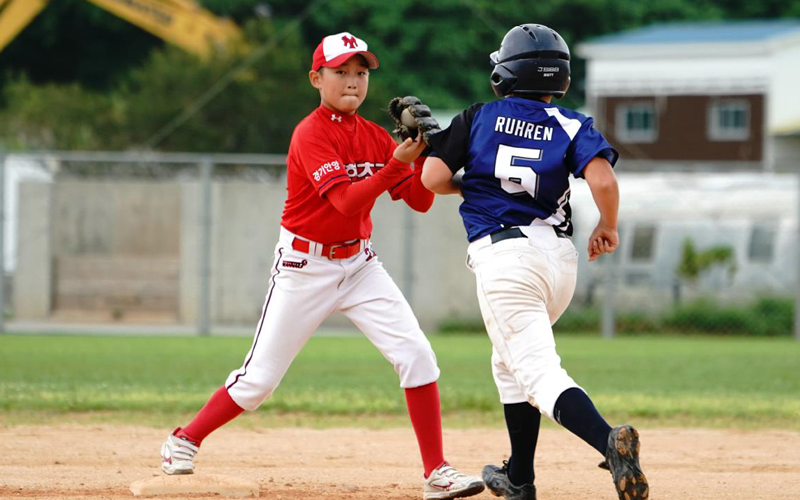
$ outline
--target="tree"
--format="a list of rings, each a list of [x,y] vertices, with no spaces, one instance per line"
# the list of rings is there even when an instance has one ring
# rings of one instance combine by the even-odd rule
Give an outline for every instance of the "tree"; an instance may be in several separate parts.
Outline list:
[[[312,4],[309,16],[269,53],[155,147],[162,150],[202,150],[268,152],[285,152],[293,126],[319,102],[306,80],[312,51],[324,35],[346,29],[367,40],[382,64],[372,75],[369,95],[361,110],[362,115],[390,127],[384,110],[391,96],[417,95],[433,108],[463,109],[473,102],[494,100],[489,84],[489,57],[509,28],[521,22],[540,22],[559,31],[573,49],[587,38],[663,21],[800,15],[800,1],[688,0],[662,0],[654,3],[635,0],[553,0],[549,2],[526,2],[522,0],[395,0],[391,2],[347,0],[310,3],[291,0],[270,0],[268,6],[261,0],[200,0],[214,14],[233,17],[245,30],[253,48],[274,41],[288,23]],[[236,59],[214,59],[205,64],[84,0],[56,0],[0,54],[0,96],[0,140],[20,148],[128,149],[145,144],[240,61]],[[558,104],[574,108],[583,104],[584,62],[573,56],[571,90]]]
[[[141,147],[241,61],[234,57],[222,57],[204,62],[171,46],[152,53],[145,62],[107,92],[88,90],[75,83],[35,85],[25,77],[16,78],[5,86],[4,96],[7,105],[0,113],[0,134],[11,147],[34,149],[125,149]],[[289,33],[279,49],[270,51],[232,82],[227,88],[157,145],[157,149],[169,151],[275,152],[286,151],[293,126],[318,104],[318,94],[307,82],[308,51],[295,31]],[[275,36],[276,27],[270,20],[252,20],[245,28],[248,44],[259,47]]]
[[[702,251],[697,251],[691,238],[686,238],[683,245],[683,249],[676,273],[679,279],[676,283],[675,295],[674,299],[676,303],[680,303],[680,282],[694,286],[698,284],[700,277],[705,273],[714,268],[722,268],[730,280],[736,273],[735,253],[732,247],[723,245],[711,247]]]
[[[148,58],[151,51],[162,47],[165,43],[156,37],[84,0],[57,0],[51,2],[0,54],[0,66],[3,70],[0,80],[0,87],[22,76],[35,84],[76,83],[87,89],[108,90],[132,68],[141,64]]]

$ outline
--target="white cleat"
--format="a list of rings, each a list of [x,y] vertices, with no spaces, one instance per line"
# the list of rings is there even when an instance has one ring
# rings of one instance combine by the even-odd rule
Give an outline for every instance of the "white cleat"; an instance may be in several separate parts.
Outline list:
[[[448,499],[472,496],[477,494],[483,491],[485,487],[483,480],[478,477],[465,475],[446,463],[433,471],[428,478],[424,480],[423,498],[426,500],[433,500]]]
[[[194,465],[193,460],[199,449],[195,443],[174,435],[181,429],[178,428],[170,434],[162,446],[161,451],[161,457],[162,461],[161,466],[162,470],[167,474],[171,475],[188,474],[193,474],[194,470]]]

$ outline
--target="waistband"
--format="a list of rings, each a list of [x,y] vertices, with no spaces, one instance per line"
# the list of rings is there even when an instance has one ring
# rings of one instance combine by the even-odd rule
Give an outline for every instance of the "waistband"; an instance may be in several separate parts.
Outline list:
[[[304,238],[293,233],[281,226],[280,235],[280,242],[285,245],[289,246],[295,250],[301,252],[317,257],[322,257],[334,260],[347,259],[356,255],[364,250],[369,245],[369,239],[359,239],[336,243],[326,244],[317,242]]]
[[[482,248],[499,242],[508,239],[523,238],[549,237],[553,234],[559,238],[572,239],[569,235],[557,230],[554,226],[547,224],[534,224],[530,226],[516,226],[500,230],[480,238],[470,244],[476,248]]]

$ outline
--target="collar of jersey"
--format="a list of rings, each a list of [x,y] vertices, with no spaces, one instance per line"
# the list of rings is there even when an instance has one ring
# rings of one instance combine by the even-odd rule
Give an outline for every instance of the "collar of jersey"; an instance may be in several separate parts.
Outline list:
[[[318,111],[325,119],[334,123],[354,123],[358,114],[357,110],[353,115],[349,115],[343,114],[339,112],[329,108],[321,104],[318,109]],[[337,118],[332,118],[332,116],[341,117],[341,121]]]
[[[515,96],[510,96],[503,99],[506,100],[512,100],[515,102],[520,103],[531,104],[538,107],[554,107],[555,104],[542,101]]]

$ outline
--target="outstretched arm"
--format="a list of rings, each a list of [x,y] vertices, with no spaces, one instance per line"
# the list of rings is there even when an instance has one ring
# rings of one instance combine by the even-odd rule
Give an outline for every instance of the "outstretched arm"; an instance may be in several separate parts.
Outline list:
[[[421,179],[423,185],[429,190],[438,194],[461,194],[461,187],[454,177],[454,175],[446,163],[437,157],[428,157],[424,164]]]
[[[602,254],[615,252],[619,244],[619,240],[617,228],[618,224],[619,193],[618,184],[612,166],[604,157],[595,157],[585,166],[584,177],[589,185],[596,205],[600,213],[600,220],[591,235],[588,243],[589,261],[593,261]]]
[[[348,216],[354,215],[375,201],[380,194],[396,185],[412,173],[409,165],[421,152],[425,146],[423,140],[415,141],[408,139],[395,148],[393,156],[383,168],[370,178],[357,183],[341,183],[329,189],[324,196],[341,214]]]
[[[338,211],[346,216],[354,215],[374,202],[380,194],[402,180],[410,171],[407,165],[393,159],[383,168],[373,176],[358,183],[351,182],[338,184],[328,190],[324,196],[334,207]]]

